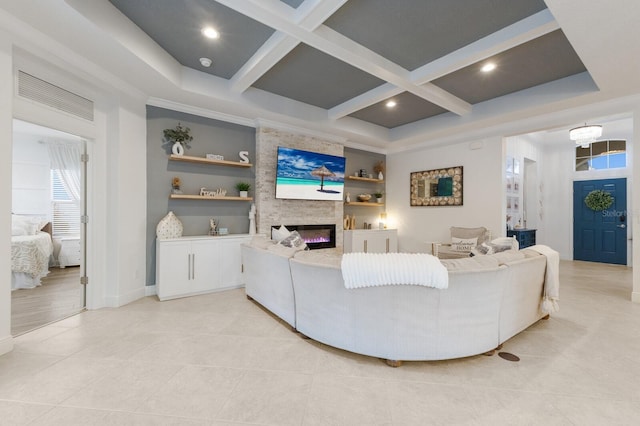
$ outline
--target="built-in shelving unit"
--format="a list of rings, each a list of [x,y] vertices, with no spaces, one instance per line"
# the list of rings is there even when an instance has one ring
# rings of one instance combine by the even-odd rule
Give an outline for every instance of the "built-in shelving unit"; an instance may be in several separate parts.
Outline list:
[[[173,154],[169,156],[169,160],[176,161],[205,164],[226,166],[233,167],[248,168],[252,167],[252,163],[245,163],[234,161],[220,160],[208,159],[204,157],[192,157],[194,156],[177,155]]]
[[[230,167],[248,168],[252,167],[252,163],[245,163],[233,161],[209,159],[203,157],[199,157],[171,154],[168,159],[172,161],[177,161],[210,165],[216,165]],[[182,194],[170,194],[169,199],[194,200],[237,201],[252,201],[253,197],[225,196],[210,196]]]
[[[213,196],[190,195],[186,194],[170,194],[169,199],[178,199],[201,200],[207,200],[230,201],[251,201],[254,199],[251,197],[225,196],[211,197]]]

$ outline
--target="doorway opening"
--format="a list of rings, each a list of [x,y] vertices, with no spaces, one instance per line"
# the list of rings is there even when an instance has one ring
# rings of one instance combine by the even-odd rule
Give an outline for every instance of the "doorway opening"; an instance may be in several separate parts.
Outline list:
[[[86,141],[80,137],[20,120],[13,121],[12,192],[11,210],[12,214],[11,261],[12,268],[11,333],[15,336],[81,312],[86,306],[85,286],[80,283],[85,275],[85,254],[86,216]]]

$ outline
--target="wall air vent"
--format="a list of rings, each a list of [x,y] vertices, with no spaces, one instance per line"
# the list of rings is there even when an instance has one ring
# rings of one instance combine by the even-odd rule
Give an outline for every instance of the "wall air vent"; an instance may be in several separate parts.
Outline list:
[[[94,102],[90,100],[73,93],[33,76],[22,71],[18,71],[18,95],[22,97],[48,106],[58,110],[90,121],[94,121]]]

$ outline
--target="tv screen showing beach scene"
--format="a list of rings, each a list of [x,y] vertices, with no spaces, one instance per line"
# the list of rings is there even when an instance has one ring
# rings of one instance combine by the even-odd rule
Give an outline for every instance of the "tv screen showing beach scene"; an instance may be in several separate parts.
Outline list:
[[[341,157],[283,147],[278,147],[276,189],[276,198],[283,199],[297,199],[320,200],[342,201],[344,189],[345,157]]]

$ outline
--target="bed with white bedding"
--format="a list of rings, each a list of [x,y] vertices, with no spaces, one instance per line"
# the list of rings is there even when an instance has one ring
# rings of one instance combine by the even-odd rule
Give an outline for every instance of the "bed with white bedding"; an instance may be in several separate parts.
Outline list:
[[[41,285],[41,279],[48,274],[50,258],[53,252],[53,245],[50,230],[51,224],[28,216],[13,215],[12,222],[11,255],[12,279],[12,290],[33,288]]]

